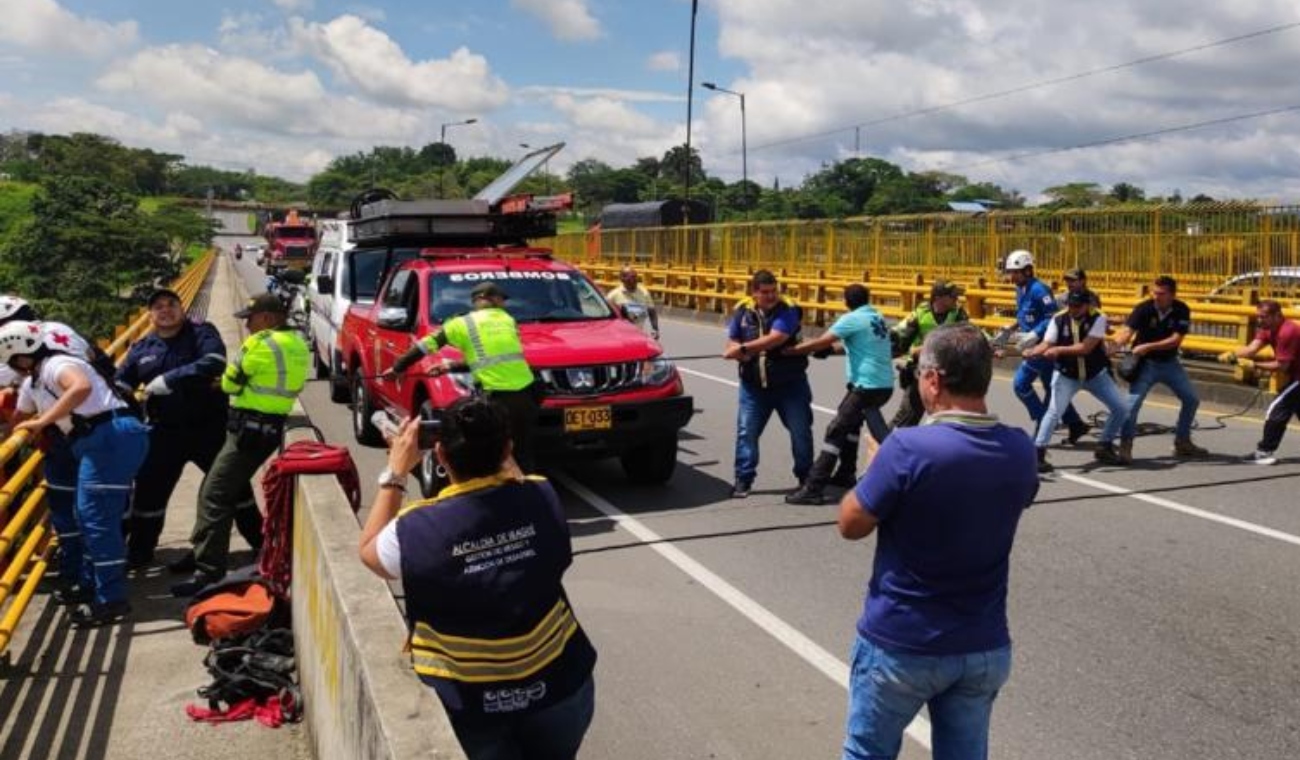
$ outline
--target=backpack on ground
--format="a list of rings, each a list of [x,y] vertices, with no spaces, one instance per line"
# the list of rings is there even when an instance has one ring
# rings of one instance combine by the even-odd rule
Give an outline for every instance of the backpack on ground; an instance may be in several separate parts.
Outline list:
[[[253,565],[233,572],[221,580],[203,588],[193,598],[186,610],[185,620],[195,642],[202,644],[213,641],[246,635],[266,626],[276,613],[277,602],[268,585],[260,576]]]

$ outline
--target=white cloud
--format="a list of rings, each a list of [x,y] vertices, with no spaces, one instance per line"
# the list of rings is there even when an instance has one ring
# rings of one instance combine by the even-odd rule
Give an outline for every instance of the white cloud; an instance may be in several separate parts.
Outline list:
[[[317,135],[394,139],[415,133],[421,120],[414,113],[362,103],[355,98],[328,93],[313,71],[285,72],[248,58],[226,56],[204,47],[175,45],[148,49],[111,67],[96,83],[102,90],[124,98],[136,98],[166,108],[194,112],[209,122],[265,131],[274,134]],[[366,119],[343,118],[365,113]]]
[[[620,101],[607,98],[595,98],[579,99],[561,93],[552,99],[552,106],[564,115],[576,128],[599,132],[603,131],[631,137],[651,135],[658,132],[659,128],[653,119],[630,108]]]
[[[76,15],[52,0],[0,0],[0,40],[38,51],[53,53],[71,53],[83,56],[104,56],[136,44],[138,37],[138,27],[135,21],[113,23]]]
[[[313,0],[273,0],[274,5],[281,9],[284,13],[303,13],[313,8],[314,4]]]
[[[681,70],[681,57],[676,51],[661,51],[653,54],[646,60],[646,68],[651,71],[676,72]]]
[[[512,5],[538,17],[550,27],[551,33],[555,38],[564,41],[580,41],[597,39],[604,34],[599,22],[592,14],[588,5],[588,0],[512,0]]]
[[[462,46],[445,59],[413,62],[389,36],[356,16],[344,15],[326,24],[304,23],[297,19],[291,20],[291,35],[338,76],[369,97],[387,104],[402,106],[436,107],[459,113],[476,112],[493,109],[503,104],[508,96],[507,86],[492,73],[486,59]]]
[[[557,95],[568,95],[577,98],[597,97],[628,102],[681,102],[685,100],[685,96],[655,91],[631,90],[603,88],[535,85],[520,87],[516,93],[520,98],[542,98],[548,100]]]

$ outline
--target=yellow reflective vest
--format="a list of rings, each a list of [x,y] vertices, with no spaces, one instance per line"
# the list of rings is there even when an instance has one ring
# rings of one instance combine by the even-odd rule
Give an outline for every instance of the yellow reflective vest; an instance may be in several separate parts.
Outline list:
[[[478,383],[485,391],[512,391],[527,388],[535,379],[525,359],[517,326],[514,320],[503,308],[483,308],[447,321],[439,332],[421,339],[421,349],[430,354],[442,345],[450,345],[460,350],[468,367]]]
[[[276,415],[287,415],[304,386],[311,367],[311,355],[307,345],[297,330],[287,329],[266,330],[253,334],[243,343],[235,357],[227,365],[221,379],[222,390],[232,396],[231,406],[235,408]]]

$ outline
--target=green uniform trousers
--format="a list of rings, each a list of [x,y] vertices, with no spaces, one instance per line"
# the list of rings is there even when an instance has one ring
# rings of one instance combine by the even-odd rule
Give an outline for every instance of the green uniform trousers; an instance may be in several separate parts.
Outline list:
[[[239,435],[228,432],[224,444],[203,481],[198,498],[198,513],[191,539],[194,544],[196,571],[215,576],[225,575],[227,568],[232,523],[238,521],[242,535],[261,535],[261,515],[257,506],[252,484],[257,470],[278,448],[279,438],[268,436],[250,442],[246,440],[241,449]]]

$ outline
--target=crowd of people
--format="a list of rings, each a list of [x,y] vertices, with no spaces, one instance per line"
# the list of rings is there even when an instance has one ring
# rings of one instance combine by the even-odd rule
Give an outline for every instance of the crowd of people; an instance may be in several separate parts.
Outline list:
[[[91,627],[117,623],[129,616],[128,572],[152,566],[171,496],[186,463],[194,463],[205,472],[192,539],[194,549],[168,565],[176,573],[189,576],[171,588],[174,595],[186,598],[226,575],[232,523],[255,550],[262,542],[262,520],[252,492],[253,474],[280,443],[284,421],[310,370],[309,352],[300,334],[285,328],[286,314],[280,300],[268,294],[256,297],[234,316],[245,321],[250,336],[232,359],[213,324],[187,319],[179,293],[160,287],[147,298],[150,333],[133,345],[119,366],[65,324],[40,320],[31,305],[17,295],[0,296],[0,393],[13,408],[8,417],[12,432],[26,431],[43,451],[50,521],[59,542],[59,574],[53,600],[70,606],[73,626]]]

